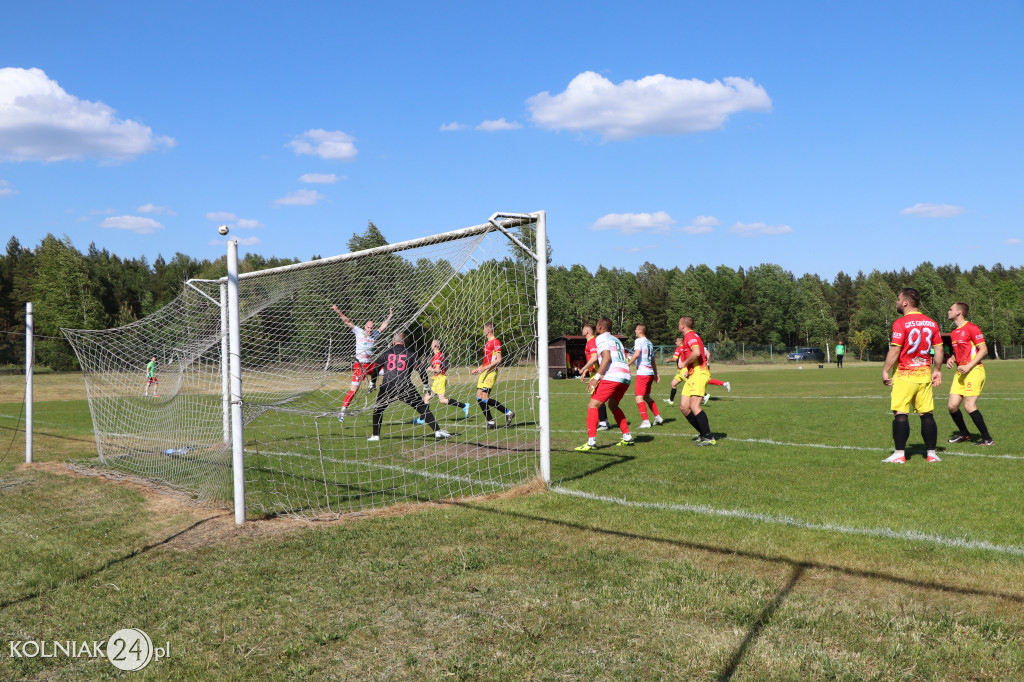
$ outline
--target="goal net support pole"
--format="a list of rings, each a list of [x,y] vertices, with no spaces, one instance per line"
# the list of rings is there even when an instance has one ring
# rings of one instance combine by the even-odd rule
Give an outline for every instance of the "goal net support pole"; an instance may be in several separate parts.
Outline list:
[[[240,320],[239,305],[238,245],[237,240],[229,240],[227,247],[227,265],[228,269],[227,284],[228,350],[230,369],[230,394],[232,437],[232,466],[235,521],[237,525],[243,524],[246,516],[245,499],[244,447],[242,401]]]
[[[34,394],[33,376],[34,368],[34,328],[33,303],[26,303],[25,330],[26,337],[25,378],[25,460],[27,464],[33,463],[33,444]]]

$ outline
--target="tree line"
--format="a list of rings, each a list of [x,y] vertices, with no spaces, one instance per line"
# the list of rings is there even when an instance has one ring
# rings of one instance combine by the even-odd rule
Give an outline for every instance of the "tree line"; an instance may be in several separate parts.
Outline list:
[[[631,336],[636,323],[646,323],[650,339],[657,345],[672,345],[677,335],[676,322],[681,315],[691,315],[704,341],[715,344],[717,358],[725,361],[736,344],[786,346],[829,346],[842,338],[853,353],[884,353],[896,314],[895,293],[904,286],[914,287],[922,294],[922,311],[934,317],[947,331],[946,311],[955,300],[970,305],[970,319],[982,328],[995,355],[1004,347],[1024,343],[1024,268],[936,266],[926,261],[911,270],[838,273],[831,281],[810,273],[799,276],[770,262],[747,268],[696,266],[666,269],[647,262],[636,271],[599,266],[594,273],[582,266],[548,265],[549,338],[579,333],[582,323],[609,316],[616,332]],[[226,258],[199,259],[177,252],[169,261],[160,256],[151,264],[145,257],[123,258],[90,244],[84,253],[74,246],[70,238],[48,235],[33,249],[11,237],[0,259],[0,365],[24,364],[24,303],[34,302],[38,363],[60,370],[76,368],[75,356],[60,336],[60,327],[99,329],[125,325],[153,313],[175,298],[188,278],[215,279],[226,276]],[[353,235],[347,245],[352,251],[388,243],[372,221],[365,232]],[[240,263],[242,273],[296,262],[297,260],[248,254]]]

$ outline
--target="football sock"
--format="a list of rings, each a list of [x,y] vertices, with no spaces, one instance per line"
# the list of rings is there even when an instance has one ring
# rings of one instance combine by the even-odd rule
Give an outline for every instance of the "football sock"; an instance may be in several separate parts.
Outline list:
[[[622,433],[625,435],[629,434],[628,422],[624,412],[622,411],[620,407],[612,408],[612,414]]]
[[[724,382],[716,379],[709,379],[707,384],[719,386],[724,386]]]
[[[466,404],[459,401],[453,399],[449,399],[448,405],[453,406],[459,409],[464,409],[466,406]]]
[[[482,398],[477,398],[478,403],[481,409],[485,416],[487,422],[493,421],[489,406],[489,401]]]
[[[648,413],[647,406],[645,402],[639,402],[638,405],[640,416],[643,421],[648,421]]]
[[[670,392],[670,396],[669,399],[670,401],[674,401],[677,393],[677,388],[672,388]]]
[[[596,438],[596,433],[599,419],[598,408],[588,408],[587,417],[587,430],[589,438]]]
[[[700,427],[696,419],[696,415],[692,412],[684,416],[688,422],[699,434],[700,432]]]
[[[972,412],[967,412],[976,426],[979,430],[983,439],[986,440],[992,440],[979,409]]]
[[[608,418],[606,405],[602,403],[598,408],[599,422],[608,423]]]
[[[383,422],[384,409],[379,409],[375,408],[372,417],[372,431],[373,435],[379,435],[381,431],[381,427]]]
[[[954,412],[950,412],[950,415],[958,429],[959,434],[969,434],[969,432],[966,425],[961,411],[958,409]]]
[[[492,398],[487,401],[488,406],[496,407],[502,414],[508,413],[509,410],[506,408],[499,402],[495,399]]]
[[[704,438],[712,438],[707,415],[705,411],[702,411],[695,416],[695,419],[699,433]]]
[[[921,432],[925,445],[927,451],[934,451],[936,448],[938,429],[934,417],[932,413],[921,414]]]
[[[655,400],[650,399],[648,403],[650,408],[656,417],[661,416]]]
[[[892,425],[892,431],[895,449],[898,451],[904,451],[909,436],[910,430],[908,416],[904,414],[897,414],[894,419]]]

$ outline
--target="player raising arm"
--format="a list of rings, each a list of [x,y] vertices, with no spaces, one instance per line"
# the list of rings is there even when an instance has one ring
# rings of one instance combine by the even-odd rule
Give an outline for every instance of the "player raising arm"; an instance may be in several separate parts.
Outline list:
[[[344,420],[347,409],[358,391],[362,381],[369,377],[371,381],[371,392],[374,388],[371,374],[375,367],[372,361],[374,347],[377,340],[387,327],[393,316],[393,307],[391,308],[387,317],[381,324],[379,329],[374,329],[374,320],[368,320],[363,328],[356,326],[336,305],[332,305],[331,309],[338,314],[342,321],[353,331],[356,340],[352,379],[349,391],[344,398],[342,407],[338,416],[339,422]]]
[[[398,330],[393,336],[393,345],[378,355],[374,364],[374,372],[382,375],[381,386],[373,411],[372,422],[372,435],[367,441],[379,441],[384,413],[388,406],[395,402],[405,402],[416,410],[424,421],[434,433],[436,439],[450,438],[450,434],[439,427],[435,417],[411,382],[412,371],[417,371],[423,383],[427,385],[427,375],[415,351],[405,347],[405,333]]]

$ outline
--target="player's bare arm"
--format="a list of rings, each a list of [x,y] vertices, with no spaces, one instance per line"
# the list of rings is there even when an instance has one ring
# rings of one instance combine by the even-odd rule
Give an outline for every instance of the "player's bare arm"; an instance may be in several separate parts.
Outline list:
[[[350,328],[354,326],[352,322],[345,314],[341,312],[336,304],[332,305],[331,309],[336,312],[345,324]]]
[[[934,363],[932,371],[932,386],[936,387],[940,385],[942,380],[941,369],[944,353],[943,347],[941,344],[934,347],[935,356],[934,357]]]
[[[379,330],[382,334],[387,327],[393,316],[393,306],[389,310],[389,314],[385,320],[380,324]]]
[[[901,346],[891,344],[882,368],[882,383],[887,386],[892,386],[893,383],[890,372],[898,360]]]
[[[592,388],[596,388],[597,385],[605,375],[611,364],[611,355],[609,350],[602,350],[599,355],[600,359],[600,365],[597,371],[590,380],[589,384]]]
[[[982,342],[977,345],[977,352],[970,362],[965,365],[957,366],[957,371],[963,374],[967,374],[977,366],[987,355],[987,344]],[[955,354],[949,358],[949,363],[956,364],[955,358]]]

